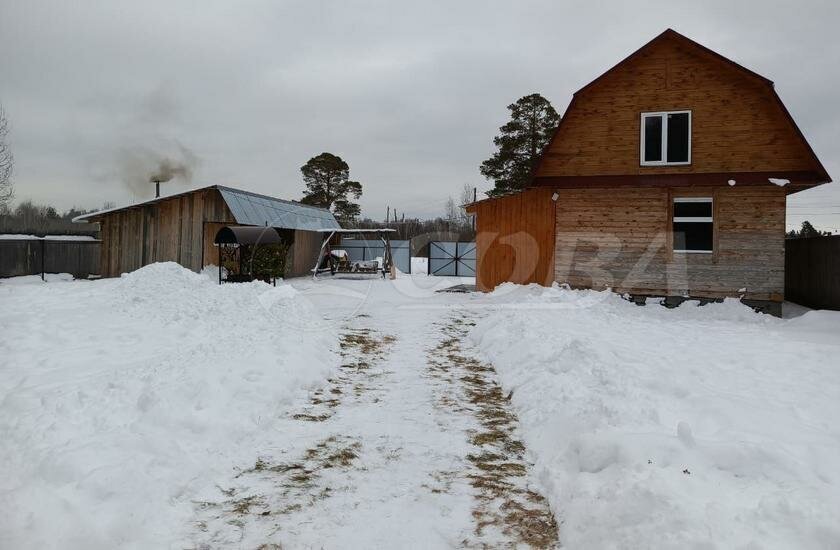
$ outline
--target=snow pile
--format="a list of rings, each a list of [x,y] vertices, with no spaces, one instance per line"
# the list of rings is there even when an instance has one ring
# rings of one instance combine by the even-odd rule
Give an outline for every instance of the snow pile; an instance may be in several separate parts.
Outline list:
[[[329,350],[335,347],[335,329],[323,324],[310,302],[290,287],[258,283],[217,286],[212,279],[171,263],[151,265],[118,279],[51,285],[0,286],[0,323],[3,327],[0,353],[0,548],[166,548],[193,515],[193,497],[231,474],[233,467],[254,462],[256,451],[278,437],[273,429],[294,397],[333,373],[339,361]]]
[[[533,454],[539,476],[561,526],[561,539],[568,548],[632,547],[807,548],[840,548],[840,474],[837,469],[840,457],[840,370],[836,366],[840,351],[840,313],[815,311],[789,321],[755,313],[735,300],[700,307],[689,302],[672,311],[660,306],[639,307],[611,293],[505,285],[489,297],[500,308],[481,320],[470,335],[484,355],[495,364],[506,392],[513,391],[512,401],[519,414],[526,444]]]

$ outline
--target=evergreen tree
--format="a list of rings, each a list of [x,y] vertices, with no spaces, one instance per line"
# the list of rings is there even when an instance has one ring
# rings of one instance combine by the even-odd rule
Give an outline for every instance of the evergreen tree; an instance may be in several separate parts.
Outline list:
[[[340,221],[352,221],[360,214],[360,206],[352,200],[357,199],[362,195],[362,187],[359,182],[349,180],[349,166],[343,159],[330,153],[325,152],[310,159],[301,169],[306,187],[301,203],[308,204],[330,209]]]
[[[786,234],[790,238],[811,238],[831,235],[830,231],[821,231],[816,229],[808,220],[802,222],[800,231],[792,230]]]
[[[820,232],[816,230],[810,222],[806,220],[802,222],[800,231],[799,232],[799,236],[803,238],[808,238],[813,237],[820,236]]]
[[[525,188],[545,146],[547,145],[561,118],[547,99],[536,93],[521,98],[507,108],[511,111],[511,120],[500,128],[501,134],[493,139],[497,149],[492,157],[484,161],[480,167],[481,174],[495,183],[494,188],[486,193],[490,196],[498,196]]]

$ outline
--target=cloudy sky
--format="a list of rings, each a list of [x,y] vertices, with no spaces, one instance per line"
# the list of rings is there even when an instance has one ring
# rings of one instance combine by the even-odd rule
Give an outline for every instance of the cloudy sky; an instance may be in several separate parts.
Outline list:
[[[219,183],[291,199],[301,196],[300,165],[323,150],[338,154],[350,164],[352,177],[364,183],[363,214],[383,219],[387,205],[414,217],[441,214],[447,197],[466,183],[487,190],[477,166],[492,153],[492,139],[508,114],[505,106],[526,93],[542,92],[562,113],[573,92],[669,26],[775,81],[777,90],[831,175],[840,179],[840,106],[836,96],[840,81],[840,4],[831,1],[619,2],[575,1],[525,2],[434,2],[200,1],[85,2],[0,0],[0,98],[11,124],[11,141],[16,160],[16,197],[55,204],[59,208],[100,206],[105,200],[123,204],[140,198],[136,189],[124,184],[138,164],[151,154],[194,155],[197,163],[191,187]],[[840,184],[834,183],[790,197],[788,224],[797,225],[806,217],[819,227],[840,230]],[[172,182],[164,192],[183,188]]]

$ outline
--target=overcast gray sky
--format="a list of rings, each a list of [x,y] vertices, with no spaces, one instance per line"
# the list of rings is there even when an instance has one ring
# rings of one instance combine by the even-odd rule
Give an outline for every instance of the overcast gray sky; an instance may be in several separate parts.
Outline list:
[[[533,2],[315,2],[173,2],[169,1],[115,2],[0,0],[0,100],[10,119],[17,198],[53,203],[59,208],[96,207],[109,200],[123,205],[137,198],[123,183],[128,156],[157,150],[178,156],[181,145],[199,158],[191,187],[218,183],[297,200],[303,188],[299,168],[309,158],[325,150],[342,156],[364,188],[363,214],[381,220],[388,204],[411,217],[442,214],[445,200],[465,183],[487,190],[477,166],[492,153],[492,139],[507,116],[506,106],[522,95],[539,91],[562,113],[574,92],[668,26],[775,81],[777,90],[831,175],[840,179],[840,108],[836,96],[840,83],[840,3],[828,1],[622,2],[573,1]],[[789,198],[789,226],[809,218],[816,226],[840,230],[840,184],[834,183]]]

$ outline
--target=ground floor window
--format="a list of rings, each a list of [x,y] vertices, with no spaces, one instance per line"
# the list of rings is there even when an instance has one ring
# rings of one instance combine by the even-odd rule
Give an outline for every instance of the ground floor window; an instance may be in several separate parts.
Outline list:
[[[713,253],[713,198],[702,197],[682,197],[674,199],[673,210],[673,252],[690,253]]]

